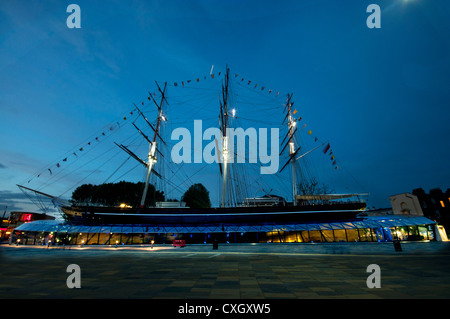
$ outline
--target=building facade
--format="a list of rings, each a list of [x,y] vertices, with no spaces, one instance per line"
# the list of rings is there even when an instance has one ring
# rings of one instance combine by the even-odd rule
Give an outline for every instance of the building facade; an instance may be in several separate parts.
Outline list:
[[[450,236],[449,230],[450,228],[450,189],[447,189],[445,193],[440,188],[431,189],[429,193],[427,193],[421,188],[412,190],[414,191],[411,193],[417,196],[419,202],[424,216],[438,223],[443,226],[446,230],[448,238]]]

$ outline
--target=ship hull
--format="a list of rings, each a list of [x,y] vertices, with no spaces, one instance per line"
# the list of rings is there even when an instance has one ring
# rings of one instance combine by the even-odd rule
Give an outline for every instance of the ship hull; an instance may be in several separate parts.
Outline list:
[[[73,207],[61,207],[68,220],[73,222],[88,223],[111,224],[150,224],[155,225],[178,224],[254,224],[277,223],[296,223],[318,221],[335,221],[352,219],[366,207],[363,203],[345,203],[341,204],[333,204],[298,206],[243,207],[223,208],[206,208],[202,209],[182,208],[130,208],[108,207],[93,207],[81,206]]]

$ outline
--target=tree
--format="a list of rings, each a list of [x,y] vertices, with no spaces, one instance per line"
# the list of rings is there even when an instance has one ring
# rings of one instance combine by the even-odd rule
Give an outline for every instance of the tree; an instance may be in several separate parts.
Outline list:
[[[310,181],[306,181],[298,184],[298,194],[301,195],[321,195],[328,194],[333,192],[334,191],[329,188],[329,186],[325,184],[319,185],[319,183],[315,177],[313,177]]]
[[[181,200],[186,203],[187,206],[193,208],[210,208],[211,204],[209,196],[209,192],[202,184],[198,183],[189,187],[189,188],[183,195]]]
[[[144,187],[144,183],[140,182],[136,183],[122,181],[117,183],[110,183],[97,185],[85,184],[78,187],[72,194],[72,200],[75,205],[93,205],[114,206],[118,206],[123,203],[134,207],[139,206]],[[156,190],[154,186],[150,184],[148,189],[145,206],[155,206],[156,201],[164,201],[164,193]]]

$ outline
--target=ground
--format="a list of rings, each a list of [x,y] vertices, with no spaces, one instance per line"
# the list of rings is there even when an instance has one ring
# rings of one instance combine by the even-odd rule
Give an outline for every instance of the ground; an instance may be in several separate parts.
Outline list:
[[[56,247],[0,245],[1,261],[0,299],[34,298],[131,299],[196,299],[269,299],[273,298],[292,299],[315,299],[322,298],[357,299],[370,298],[405,299],[418,298],[423,299],[450,298],[450,243],[402,243],[403,252],[396,251],[391,243],[278,244],[236,245],[221,245],[214,251],[211,245],[193,245],[175,249],[169,245],[125,247]],[[69,274],[66,267],[71,264],[77,264],[81,271],[80,276],[81,288],[68,289],[66,282]],[[380,266],[381,288],[367,288],[367,278],[372,274],[366,270],[371,263]]]

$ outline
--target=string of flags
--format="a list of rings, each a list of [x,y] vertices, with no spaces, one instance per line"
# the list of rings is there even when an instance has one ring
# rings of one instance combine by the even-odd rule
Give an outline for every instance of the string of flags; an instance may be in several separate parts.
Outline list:
[[[279,96],[280,92],[272,89],[267,89],[267,87],[260,85],[258,88],[258,83],[252,82],[252,80],[245,79],[244,77],[239,76],[239,74],[235,73],[233,78],[237,79],[239,84],[246,85],[254,89],[257,89],[261,91],[267,92],[268,94],[272,94],[272,96]],[[177,87],[180,83],[183,88],[187,84],[199,82],[203,80],[208,80],[209,78],[214,79],[215,75],[213,72],[214,66],[212,66],[209,76],[204,75],[203,77],[198,77],[193,80],[189,80],[183,81],[173,82],[173,86]],[[331,147],[329,143],[328,143],[323,151],[325,155],[326,154],[330,155],[331,162],[336,171],[338,168],[337,163],[335,157],[333,153],[330,149]],[[295,109],[292,113],[295,116],[298,111]],[[308,135],[312,135],[312,130],[308,130]],[[307,124],[303,124],[302,130],[306,128]],[[317,142],[319,139],[315,137],[313,142]],[[216,76],[220,76],[222,72],[218,72]],[[298,119],[298,122],[302,120],[301,115]]]
[[[52,166],[41,172],[29,180],[28,181],[29,184],[34,178],[40,178],[43,174],[47,172],[51,176],[53,176],[55,169],[59,169],[64,163],[69,161],[71,157],[78,158],[81,152],[85,152],[88,148],[94,144],[100,143],[102,139],[107,137],[108,133],[112,132],[119,128],[120,128],[121,124],[118,120],[116,123],[109,125],[110,126],[100,133],[94,138],[88,142],[83,146],[80,147],[69,155],[65,157]],[[122,121],[126,121],[135,114],[136,108],[132,109],[134,110],[129,111],[126,115],[122,117]],[[144,105],[143,101],[141,105]]]
[[[327,143],[327,144],[323,150],[323,153],[328,155],[329,157],[330,155],[331,162],[335,169],[336,170],[338,169],[337,162],[332,150],[331,151],[331,147],[330,143]],[[314,137],[314,142],[315,142],[319,141],[318,137]],[[303,130],[306,128],[307,124],[303,124],[302,129]],[[308,130],[308,135],[312,135],[312,130]],[[292,114],[296,114],[298,110],[294,110]],[[298,121],[300,121],[303,119],[300,117],[299,116]]]
[[[252,82],[252,80],[245,79],[245,78],[236,73],[233,78],[237,79],[239,84],[245,85],[245,84],[249,87],[251,87],[260,91],[262,91],[266,92],[270,95],[275,96],[279,96],[280,92],[272,89],[269,89],[265,86],[259,85],[258,87],[258,83]],[[211,73],[213,72],[213,68],[212,66],[210,74],[208,76],[206,75],[198,77],[188,80],[179,81],[169,84],[175,87],[181,86],[182,87],[189,85],[187,84],[195,83],[211,79],[215,79],[215,74],[219,77],[222,73],[223,72]]]

